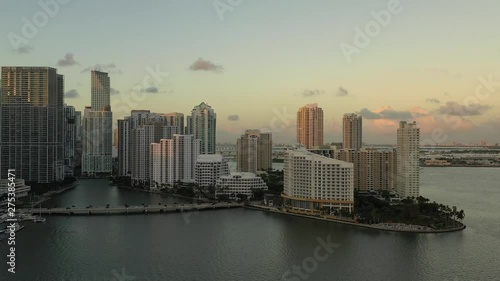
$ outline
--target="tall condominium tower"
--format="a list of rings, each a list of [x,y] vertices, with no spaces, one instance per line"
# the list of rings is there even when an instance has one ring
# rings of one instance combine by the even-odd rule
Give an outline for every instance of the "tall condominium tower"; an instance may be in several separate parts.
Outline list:
[[[401,198],[417,198],[419,195],[419,154],[420,134],[420,130],[417,126],[416,122],[408,123],[405,121],[401,121],[397,133],[397,189],[398,193]]]
[[[176,181],[189,182],[194,182],[195,178],[195,173],[197,158],[199,155],[201,141],[199,139],[195,139],[193,135],[179,135],[175,134],[172,139],[161,139],[159,143],[152,143],[150,149],[150,181],[151,189],[159,188],[163,185],[173,185]]]
[[[191,113],[191,116],[187,116],[187,123],[186,134],[195,136],[195,138],[201,140],[201,154],[215,154],[216,148],[216,114],[212,108],[206,103],[203,102],[199,105],[194,107]]]
[[[255,173],[259,170],[266,170],[272,168],[272,133],[261,133],[260,130],[247,130],[237,141],[237,172],[250,172]]]
[[[95,71],[91,71],[91,107],[93,111],[111,111],[110,106],[110,79],[107,73],[93,70]]]
[[[346,113],[343,117],[343,149],[352,149],[359,150],[362,146],[362,117],[356,114],[352,113]]]
[[[15,169],[17,178],[23,179],[28,182],[47,183],[62,180],[64,176],[63,126],[64,122],[63,104],[64,88],[64,76],[58,75],[56,69],[48,67],[2,67],[1,71],[2,83],[2,91],[0,101],[0,171],[1,178],[7,178],[7,169]]]
[[[174,113],[170,113],[160,114],[160,116],[163,120],[163,124],[169,126],[175,127],[176,129],[176,134],[184,134],[185,127],[184,122],[184,114],[175,112]]]
[[[140,171],[145,164],[149,165],[149,144],[153,142],[159,142],[160,139],[167,138],[172,138],[173,134],[183,133],[184,121],[183,114],[179,113],[165,114],[152,113],[148,110],[132,110],[131,115],[124,117],[124,119],[118,121],[118,143],[117,147],[118,159],[118,174],[122,176],[132,176],[132,180],[136,179],[142,181],[144,176],[136,176],[144,173]],[[140,134],[133,135],[135,130],[144,126],[152,126],[147,130],[148,140],[154,140],[147,144],[136,138],[142,135]],[[134,159],[142,159],[147,162],[136,163]],[[142,149],[135,149],[139,146]],[[141,169],[135,169],[139,167]]]
[[[76,112],[74,106],[67,106],[65,103],[64,108],[64,127],[63,131],[64,135],[63,139],[64,155],[64,173],[65,177],[74,175],[74,170],[76,162],[75,160],[76,156],[77,128]]]
[[[302,145],[306,148],[310,148],[323,145],[323,110],[316,105],[318,104],[308,104],[298,110],[297,115],[297,142]]]
[[[86,107],[84,113],[82,124],[82,175],[87,176],[102,176],[112,173],[112,114],[110,106],[110,80],[107,73],[96,71],[91,71],[91,107]]]
[[[364,191],[373,189],[378,190],[392,190],[395,188],[396,176],[396,154],[395,150],[388,150],[364,148],[359,150],[349,149],[341,149],[335,151],[333,158],[352,163],[354,164],[354,188],[360,190]]]

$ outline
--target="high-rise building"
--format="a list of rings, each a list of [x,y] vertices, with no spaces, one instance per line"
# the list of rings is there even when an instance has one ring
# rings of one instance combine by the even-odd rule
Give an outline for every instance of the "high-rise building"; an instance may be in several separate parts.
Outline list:
[[[82,176],[103,176],[112,173],[112,141],[113,137],[112,128],[112,114],[110,104],[110,80],[107,73],[96,71],[91,71],[91,106],[85,108],[82,124]]]
[[[222,155],[216,154],[211,155],[199,155],[197,159],[195,173],[195,180],[199,187],[207,187],[211,186],[215,187],[217,181],[221,176],[225,176],[230,174],[228,162],[224,158]]]
[[[93,70],[91,73],[91,107],[93,111],[111,111],[110,104],[110,81],[108,73]]]
[[[324,211],[330,214],[345,212],[352,212],[354,205],[353,164],[319,155],[318,155],[301,148],[297,150],[287,150],[284,162],[284,189],[283,193],[284,205],[288,207],[290,211],[312,213],[317,213]]]
[[[186,134],[195,136],[195,138],[201,140],[201,154],[215,154],[216,148],[216,114],[212,108],[206,103],[203,102],[199,105],[194,107],[191,113],[187,118]]]
[[[118,176],[129,176],[131,173],[129,166],[130,149],[129,144],[130,146],[130,120],[127,118],[121,120],[117,120],[118,124]]]
[[[173,113],[160,114],[160,118],[164,119],[163,120],[163,125],[175,127],[176,129],[175,134],[184,134],[185,127],[184,122],[184,114],[175,112]]]
[[[150,130],[153,135],[153,142],[159,142],[160,139],[171,138],[174,134],[178,134],[178,131],[181,127],[181,132],[183,132],[183,117],[177,113],[171,114],[164,114],[152,113],[148,110],[133,110],[130,116],[126,116],[124,119],[118,121],[118,175],[123,176],[130,176],[132,173],[132,164],[137,167],[137,163],[133,163],[132,153],[135,153],[132,147],[133,143],[132,142],[132,134],[134,130],[144,125],[153,126],[155,130]],[[149,159],[149,143],[148,147],[141,150],[137,151],[138,154],[145,153],[144,159]],[[147,162],[148,166],[149,160],[146,160]]]
[[[7,169],[15,169],[17,178],[36,183],[49,183],[62,180],[64,176],[64,167],[63,162],[64,156],[63,141],[64,111],[64,77],[58,74],[56,69],[48,67],[2,67],[1,71],[2,85],[2,91],[0,101],[0,178],[7,178]]]
[[[298,110],[297,115],[297,142],[301,145],[308,149],[317,146],[323,145],[323,110],[315,104],[308,104]]]
[[[63,133],[64,163],[64,173],[65,177],[74,176],[74,171],[76,163],[76,159],[77,127],[76,112],[74,107],[70,106],[64,105],[64,126]]]
[[[150,145],[155,142],[155,125],[140,125],[139,127],[132,129],[131,133],[130,142],[131,143],[130,147],[131,167],[130,165],[132,183],[135,185],[141,185],[149,183],[150,170]]]
[[[417,126],[416,122],[408,123],[405,121],[401,121],[397,133],[397,190],[400,197],[404,199],[407,198],[415,198],[419,197],[419,154],[420,134],[420,130]]]
[[[343,117],[343,149],[352,149],[357,150],[361,149],[362,145],[362,117],[356,114],[352,113],[346,113]]]
[[[81,175],[81,171],[82,149],[82,112],[80,111],[75,111],[75,126],[76,134],[75,139],[76,137],[75,148],[75,158],[74,175]]]
[[[272,133],[261,133],[260,130],[247,130],[237,141],[237,172],[248,172],[255,173],[261,170],[267,170],[272,168]]]
[[[396,154],[395,150],[383,150],[367,148],[362,150],[347,149],[336,150],[333,158],[346,162],[353,163],[354,181],[354,189],[365,191],[374,189],[375,190],[391,190],[395,189],[396,179],[396,169],[397,165],[396,160]]]
[[[152,143],[150,150],[150,185],[151,189],[156,189],[168,185],[173,185],[176,181],[187,182],[194,182],[195,178],[195,171],[197,158],[200,154],[200,145],[201,141],[199,139],[195,139],[193,135],[181,135],[175,134],[172,139],[162,139],[157,143]]]

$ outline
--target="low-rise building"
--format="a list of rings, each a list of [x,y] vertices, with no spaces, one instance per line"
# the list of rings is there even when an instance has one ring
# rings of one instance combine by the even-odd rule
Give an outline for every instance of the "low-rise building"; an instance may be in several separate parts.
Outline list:
[[[199,155],[197,158],[195,173],[195,179],[197,183],[200,187],[204,187],[215,186],[218,179],[222,176],[226,176],[230,174],[229,170],[229,166],[227,162],[222,155],[217,154],[211,155]]]
[[[253,173],[245,172],[240,172],[229,175],[220,177],[217,181],[216,188],[215,196],[217,197],[220,195],[225,194],[233,197],[239,194],[243,194],[249,197],[252,197],[252,191],[256,189],[260,189],[267,190],[268,188],[266,184],[262,178]]]

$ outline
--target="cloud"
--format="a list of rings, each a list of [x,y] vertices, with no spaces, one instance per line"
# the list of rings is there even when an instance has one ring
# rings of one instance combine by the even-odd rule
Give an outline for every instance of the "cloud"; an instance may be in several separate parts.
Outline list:
[[[110,88],[110,95],[119,95],[120,93],[120,91],[116,89],[112,88]]]
[[[80,96],[78,91],[75,89],[71,89],[73,90],[70,90],[64,94],[64,97],[69,99],[78,98]]]
[[[56,65],[59,66],[63,67],[68,66],[72,66],[77,64],[79,63],[74,60],[74,54],[70,53],[67,53],[64,57],[64,58],[59,60]]]
[[[309,97],[323,95],[324,93],[324,91],[322,90],[317,90],[319,89],[313,90],[311,90],[307,89],[303,91],[302,94],[303,97]]]
[[[436,110],[436,113],[441,114],[453,116],[477,116],[481,115],[487,111],[492,107],[488,105],[482,105],[478,103],[474,103],[466,105],[462,105],[452,101],[453,102],[447,102],[446,105],[441,106],[440,108]]]
[[[104,72],[113,73],[121,73],[121,70],[117,69],[116,65],[114,63],[110,63],[108,64],[96,64],[95,66],[89,67],[86,68],[81,71],[82,73],[91,71],[92,70],[100,71]]]
[[[222,65],[217,65],[211,62],[200,57],[189,67],[190,70],[195,71],[208,71],[216,73],[220,73],[224,71],[224,69]]]
[[[25,45],[21,45],[23,46],[19,46],[19,47],[14,49],[14,52],[18,54],[26,54],[31,52],[32,48],[32,47]]]
[[[440,104],[440,100],[433,98],[428,98],[424,101],[427,103],[436,104]]]
[[[234,115],[229,115],[227,119],[230,121],[238,121],[239,119],[239,115],[233,114]]]
[[[349,93],[345,88],[341,87],[340,86],[337,92],[336,96],[343,97],[348,96],[349,94]]]
[[[366,119],[373,120],[381,119],[396,120],[403,120],[412,119],[413,117],[412,113],[409,111],[396,111],[389,107],[385,107],[385,108],[376,111],[372,111],[366,108],[361,109],[358,113],[360,115],[364,118]]]

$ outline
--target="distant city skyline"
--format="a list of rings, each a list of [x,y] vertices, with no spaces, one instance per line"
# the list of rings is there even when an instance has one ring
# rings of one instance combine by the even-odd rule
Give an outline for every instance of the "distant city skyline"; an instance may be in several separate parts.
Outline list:
[[[207,102],[219,113],[217,142],[233,142],[247,128],[271,128],[275,142],[294,144],[295,140],[295,111],[306,103],[318,103],[325,113],[324,143],[342,142],[342,115],[347,112],[359,113],[364,119],[364,142],[374,144],[393,143],[399,120],[417,121],[422,131],[422,141],[432,137],[434,131],[443,136],[435,138],[439,143],[487,141],[493,143],[499,142],[497,132],[500,127],[500,109],[493,105],[500,104],[499,74],[493,57],[500,55],[500,42],[494,36],[500,2],[486,1],[480,5],[469,1],[442,1],[434,4],[431,12],[426,3],[402,1],[402,12],[392,16],[392,21],[348,62],[339,46],[344,42],[352,45],[358,29],[374,19],[372,13],[386,9],[388,1],[377,0],[365,3],[321,1],[313,5],[300,1],[287,6],[279,2],[245,1],[221,18],[210,0],[193,9],[191,3],[160,1],[149,3],[119,3],[120,16],[113,15],[118,5],[114,2],[67,1],[43,27],[39,27],[25,45],[12,44],[8,34],[22,35],[24,24],[23,17],[32,22],[33,14],[43,10],[37,2],[30,3],[6,2],[0,14],[3,20],[4,39],[0,40],[0,64],[6,66],[53,66],[65,77],[66,103],[82,112],[90,99],[89,73],[91,69],[108,72],[113,82],[111,104],[125,106],[113,108],[114,123],[132,110],[149,109],[153,112],[181,112],[188,115],[194,103]],[[129,18],[138,16],[146,20],[130,22]],[[310,32],[320,27],[323,32]],[[123,95],[129,102],[121,100]]]

